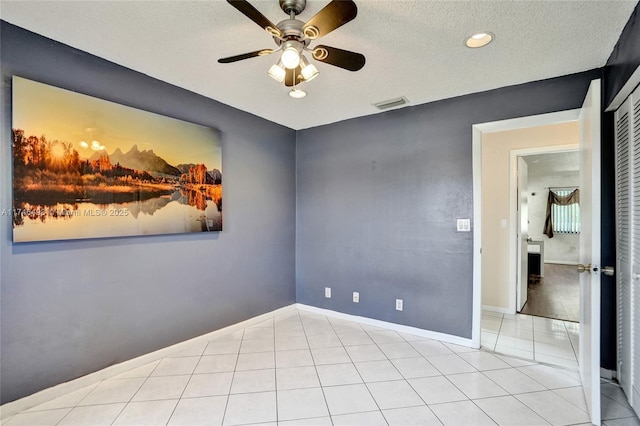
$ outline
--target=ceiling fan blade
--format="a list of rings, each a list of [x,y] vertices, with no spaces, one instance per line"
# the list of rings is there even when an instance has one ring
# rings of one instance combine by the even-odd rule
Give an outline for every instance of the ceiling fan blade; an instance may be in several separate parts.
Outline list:
[[[305,35],[309,38],[314,39],[324,36],[334,30],[354,19],[357,14],[357,8],[355,4],[352,0],[333,0],[306,23],[303,28]]]
[[[318,61],[332,65],[351,71],[358,71],[364,67],[366,60],[363,54],[323,45],[318,45],[313,51],[313,57]]]
[[[245,0],[226,0],[230,4],[258,25],[263,29],[273,35],[278,34],[276,35],[282,36],[281,32],[274,23],[273,23],[254,7],[250,3]]]
[[[255,51],[235,56],[218,59],[218,63],[230,63],[259,56],[265,56],[274,52],[272,49],[263,49],[261,50]]]
[[[294,86],[297,84],[301,83],[303,79],[301,73],[301,67],[297,67],[296,69],[286,69],[285,80],[285,86],[290,87]]]

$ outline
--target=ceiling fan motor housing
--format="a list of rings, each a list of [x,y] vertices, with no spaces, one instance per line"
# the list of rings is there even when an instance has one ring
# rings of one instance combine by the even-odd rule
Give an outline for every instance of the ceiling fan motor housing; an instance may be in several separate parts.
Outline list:
[[[305,40],[305,36],[304,34],[303,27],[305,23],[296,19],[289,19],[282,21],[277,24],[278,29],[282,32],[283,37],[279,38],[274,36],[274,39],[278,45],[281,45],[284,41],[289,40],[295,40],[300,42],[305,46],[309,44],[310,40]]]
[[[290,15],[292,11],[296,15],[298,15],[305,9],[306,5],[306,0],[279,0],[279,4],[282,10],[288,15]]]

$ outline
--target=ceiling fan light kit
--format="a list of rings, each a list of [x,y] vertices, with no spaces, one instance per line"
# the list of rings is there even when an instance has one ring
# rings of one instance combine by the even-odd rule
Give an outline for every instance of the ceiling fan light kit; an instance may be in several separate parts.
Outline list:
[[[317,69],[314,64],[308,62],[308,60],[302,55],[300,60],[301,74],[305,82],[309,82],[310,81],[319,75],[319,71]]]
[[[281,83],[284,82],[285,77],[286,75],[286,71],[283,64],[282,65],[282,61],[280,61],[276,64],[272,65],[268,71],[268,75],[277,81]]]
[[[280,59],[284,66],[288,69],[293,69],[297,68],[300,62],[301,53],[303,46],[300,42],[294,41],[287,41],[284,45],[284,49]]]
[[[351,71],[359,71],[364,65],[366,60],[362,54],[327,46],[320,45],[313,48],[308,47],[311,43],[354,19],[357,14],[357,8],[353,0],[333,0],[306,23],[295,19],[306,7],[306,0],[279,0],[280,8],[290,17],[275,25],[254,7],[245,0],[226,0],[230,4],[258,25],[273,37],[274,41],[278,47],[274,49],[265,49],[225,58],[218,59],[218,63],[230,63],[259,56],[264,56],[281,51],[281,55],[279,61],[268,69],[268,75],[280,83],[293,88],[288,94],[294,98],[303,98],[307,93],[294,87],[298,84],[311,81],[319,75],[318,68],[303,55],[304,51],[310,52],[314,60]]]
[[[296,99],[300,99],[306,97],[307,95],[308,94],[304,91],[299,89],[293,88],[289,92],[289,96]]]

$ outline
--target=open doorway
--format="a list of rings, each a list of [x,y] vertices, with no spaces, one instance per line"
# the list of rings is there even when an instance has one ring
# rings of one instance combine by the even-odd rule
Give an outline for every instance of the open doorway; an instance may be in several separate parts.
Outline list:
[[[495,284],[486,279],[485,273],[496,272],[484,264],[489,257],[504,263],[504,256],[494,256],[502,250],[503,236],[507,239],[508,254],[515,254],[515,240],[509,238],[510,231],[503,232],[499,229],[510,229],[508,220],[500,218],[504,202],[496,203],[484,194],[486,188],[499,189],[506,176],[502,175],[489,183],[485,178],[485,170],[496,171],[504,154],[491,158],[484,157],[492,149],[517,149],[521,139],[515,138],[514,132],[531,129],[553,128],[573,122],[577,125],[577,140],[580,156],[581,220],[579,268],[580,278],[579,371],[589,414],[593,424],[600,424],[600,372],[601,250],[601,157],[600,152],[601,138],[601,80],[593,80],[590,84],[582,106],[579,110],[566,111],[472,125],[474,218],[473,237],[474,244],[473,267],[473,306],[472,339],[474,347],[481,347],[481,337],[484,333],[483,312],[501,314],[503,321],[507,315],[514,316],[517,322],[519,314],[515,314],[515,291],[507,297],[500,297],[500,290],[488,295],[484,287]],[[514,287],[515,274],[507,274],[500,284]],[[501,143],[485,143],[492,134],[503,138]],[[503,306],[491,306],[487,302],[503,301],[507,299]],[[493,213],[492,220],[487,221],[486,213]],[[513,175],[508,174],[509,181],[514,182]],[[603,269],[608,272],[614,268],[608,266]],[[487,246],[492,246],[492,250],[487,250]],[[509,256],[506,263],[511,263]]]
[[[519,311],[524,314],[574,322],[579,322],[580,300],[580,289],[576,266],[579,262],[580,213],[579,206],[579,151],[569,151],[524,155],[519,157],[526,165],[526,180],[525,197],[528,228],[526,237],[526,273],[521,275],[526,281],[526,302],[521,305]],[[519,204],[518,211],[526,210]]]
[[[571,368],[578,369],[579,347],[579,324],[555,318],[533,316],[528,312],[519,313],[538,302],[537,294],[529,295],[529,286],[533,292],[541,287],[542,277],[528,285],[530,275],[553,276],[553,266],[544,264],[544,260],[576,264],[573,258],[557,254],[555,250],[567,251],[567,247],[552,247],[549,254],[545,246],[550,239],[543,234],[549,187],[579,184],[579,164],[569,164],[571,154],[576,160],[579,130],[576,122],[561,122],[510,130],[484,133],[482,143],[482,233],[491,235],[491,239],[484,239],[482,246],[482,282],[483,310],[481,324],[481,344],[484,349]],[[572,269],[566,271],[574,282],[578,281],[575,266],[561,265]],[[552,299],[552,306],[562,305],[562,300]],[[535,271],[536,261],[528,262],[528,257],[536,258],[539,271]],[[578,246],[568,250],[578,254]],[[579,297],[575,302],[579,305]]]

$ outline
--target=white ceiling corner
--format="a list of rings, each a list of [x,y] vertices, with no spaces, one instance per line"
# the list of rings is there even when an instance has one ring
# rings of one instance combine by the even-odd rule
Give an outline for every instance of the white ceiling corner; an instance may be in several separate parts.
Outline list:
[[[231,64],[219,64],[216,59],[274,46],[273,42],[264,31],[224,1],[58,1],[0,0],[0,19],[162,80],[294,129],[306,128],[379,112],[370,104],[403,95],[414,105],[471,93],[588,70],[604,65],[637,2],[633,1],[490,1],[356,0],[358,15],[356,19],[316,42],[362,53],[368,62],[360,72],[350,72],[321,63],[317,64],[320,76],[304,86],[309,95],[301,100],[289,98],[285,87],[266,76],[267,69],[277,60],[274,56],[259,57]],[[495,42],[484,48],[475,50],[464,47],[464,37],[479,31],[492,31],[496,36]],[[250,0],[252,4],[274,23],[286,18],[275,0]],[[329,1],[308,0],[307,8],[298,18],[306,22]]]

